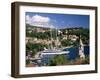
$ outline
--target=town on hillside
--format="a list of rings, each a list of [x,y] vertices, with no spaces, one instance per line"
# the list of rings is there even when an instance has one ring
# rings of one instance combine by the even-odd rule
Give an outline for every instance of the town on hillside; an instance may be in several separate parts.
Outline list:
[[[63,55],[66,55],[68,57],[68,54],[66,53],[70,53],[70,49],[69,50],[68,52],[67,48],[72,48],[73,50],[73,46],[76,50],[78,49],[80,49],[76,47],[82,46],[89,46],[89,29],[87,28],[79,27],[67,28],[67,25],[66,28],[51,28],[34,26],[29,24],[26,24],[26,36],[25,40],[26,48],[26,67],[43,66],[47,66],[64,65],[85,64],[89,64],[89,56],[87,55],[85,55],[85,59],[80,60],[80,57],[78,56],[82,56],[83,59],[84,57],[84,55],[82,51],[81,52],[82,48],[80,47],[81,55],[78,55],[77,54],[80,52],[75,53],[74,55],[77,55],[77,57],[78,58],[72,59],[69,58],[67,60],[66,57]],[[52,56],[51,54],[57,55],[52,57],[54,58],[48,59],[49,58],[44,56],[50,56],[48,57]],[[61,54],[60,56],[57,54]],[[82,45],[79,44],[83,43],[82,44]],[[81,39],[81,43],[80,41]],[[52,53],[51,51],[52,49]],[[71,56],[73,56],[72,54]],[[47,54],[49,55],[46,55]]]

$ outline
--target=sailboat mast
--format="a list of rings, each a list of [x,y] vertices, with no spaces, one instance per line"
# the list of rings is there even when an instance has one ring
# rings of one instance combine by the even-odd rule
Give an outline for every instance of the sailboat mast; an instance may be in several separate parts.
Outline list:
[[[57,35],[58,31],[56,26],[56,49],[58,47],[57,44]]]
[[[50,44],[51,48],[52,49],[53,49],[52,42],[52,28],[51,27],[53,26],[50,26],[50,30],[51,36],[51,46]]]

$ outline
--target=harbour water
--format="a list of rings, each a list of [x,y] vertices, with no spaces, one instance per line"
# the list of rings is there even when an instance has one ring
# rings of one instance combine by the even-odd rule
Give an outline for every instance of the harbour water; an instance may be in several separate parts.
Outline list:
[[[76,59],[76,57],[78,57],[79,56],[79,48],[78,47],[70,47],[70,48],[67,48],[62,51],[69,51],[69,53],[65,55],[66,56],[66,59],[73,60]],[[52,53],[50,54],[43,55],[42,59],[41,59],[41,65],[44,65],[44,64],[49,64],[51,59],[52,60],[56,54],[52,54]],[[84,46],[84,53],[85,55],[89,55],[89,46]],[[52,55],[51,54],[52,54]]]

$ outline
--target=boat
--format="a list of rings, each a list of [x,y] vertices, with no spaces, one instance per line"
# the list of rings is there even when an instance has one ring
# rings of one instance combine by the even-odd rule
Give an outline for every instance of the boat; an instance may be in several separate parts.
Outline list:
[[[66,54],[65,55],[69,53],[69,51],[63,51],[63,49],[59,48],[58,49],[58,44],[56,43],[56,48],[53,47],[52,42],[53,40],[52,35],[53,37],[52,32],[52,28],[50,28],[51,30],[50,29],[51,33],[51,41],[50,39],[51,43],[50,48],[46,49],[45,47],[43,51],[41,51],[39,55],[42,55],[40,56],[45,55],[59,55],[64,54],[62,55]],[[56,27],[56,42],[60,42],[59,41],[59,40],[57,36],[58,34],[58,29]]]
[[[38,52],[34,57],[34,58],[31,59],[32,63],[33,62],[35,61],[39,67],[40,66],[47,64],[44,62],[50,59],[47,57],[58,55],[66,55],[70,52],[68,51],[64,51],[63,48],[59,48],[57,43],[56,44],[54,48],[53,44],[53,40],[52,36],[53,36],[52,32],[52,28],[50,28],[50,33],[51,35],[50,40],[51,42],[49,46],[48,44],[48,48],[44,47],[44,50]],[[56,42],[60,42],[59,41],[59,40],[57,36],[58,30],[57,28],[56,30]]]
[[[45,50],[41,52],[41,55],[45,55],[50,54],[50,55],[54,54],[58,55],[63,54],[68,54],[70,52],[68,51],[56,50]]]

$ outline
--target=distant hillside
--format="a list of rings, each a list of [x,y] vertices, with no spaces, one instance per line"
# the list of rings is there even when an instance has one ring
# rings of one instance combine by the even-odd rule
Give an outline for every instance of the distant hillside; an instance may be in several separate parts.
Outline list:
[[[60,29],[58,30],[77,30],[82,29],[86,29],[89,30],[87,28],[79,27],[75,27],[71,28],[67,27],[66,28]],[[35,26],[29,25],[31,24],[26,24],[26,28],[37,28],[35,27],[45,29],[50,29],[52,28],[46,27]],[[55,29],[57,28],[53,28],[51,29]]]

